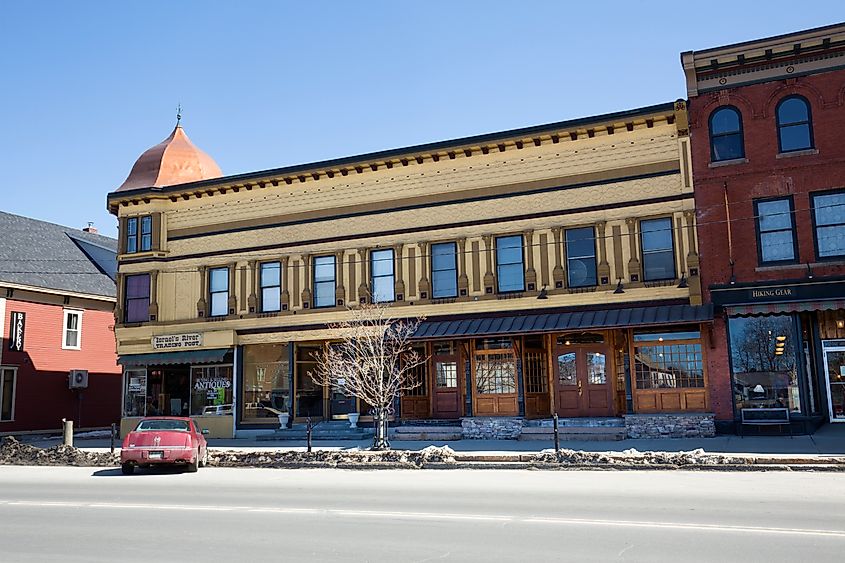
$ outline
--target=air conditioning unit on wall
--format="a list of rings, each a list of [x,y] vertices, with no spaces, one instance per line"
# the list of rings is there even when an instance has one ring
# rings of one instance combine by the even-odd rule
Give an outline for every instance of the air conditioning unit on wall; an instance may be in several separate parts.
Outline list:
[[[88,370],[70,370],[68,380],[70,389],[88,388]]]

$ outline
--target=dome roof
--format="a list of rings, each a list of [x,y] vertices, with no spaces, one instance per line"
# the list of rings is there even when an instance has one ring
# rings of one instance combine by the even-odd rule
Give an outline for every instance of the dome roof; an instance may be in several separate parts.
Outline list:
[[[168,138],[144,152],[135,163],[128,177],[116,191],[124,191],[141,188],[157,187],[173,185],[220,177],[223,175],[219,167],[211,157],[192,143],[181,126],[177,125]]]

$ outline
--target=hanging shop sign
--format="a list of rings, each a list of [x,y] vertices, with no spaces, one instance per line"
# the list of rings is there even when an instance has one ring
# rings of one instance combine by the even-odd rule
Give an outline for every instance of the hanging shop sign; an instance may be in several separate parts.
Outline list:
[[[10,330],[9,347],[10,350],[19,352],[23,351],[24,347],[25,323],[25,313],[12,311],[11,314]]]
[[[188,334],[164,335],[152,336],[152,348],[156,350],[167,349],[172,349],[195,348],[202,346],[202,333],[190,333]]]

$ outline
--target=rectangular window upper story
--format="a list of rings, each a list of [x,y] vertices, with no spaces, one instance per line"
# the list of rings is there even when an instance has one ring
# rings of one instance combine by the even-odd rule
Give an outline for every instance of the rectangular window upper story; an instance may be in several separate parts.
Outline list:
[[[129,217],[126,221],[125,244],[125,252],[129,253],[144,252],[152,250],[153,236],[153,220],[151,215],[144,215],[136,217]]]
[[[834,259],[840,259],[845,257],[845,191],[815,193],[810,195],[813,214],[814,235],[817,256],[817,260]]]
[[[586,227],[582,228],[568,229],[565,232],[568,287],[587,287],[597,285],[596,249],[595,238],[595,231],[593,227]]]
[[[281,264],[277,262],[260,263],[259,277],[261,296],[260,308],[261,312],[277,312],[281,310]]]
[[[209,300],[210,306],[209,313],[211,317],[220,316],[224,316],[228,314],[229,285],[229,267],[212,268],[209,273]]]
[[[137,323],[149,321],[150,292],[150,274],[125,275],[124,318],[124,322],[129,323]]]
[[[82,322],[83,311],[79,310],[64,309],[62,345],[63,349],[81,350]]]
[[[760,200],[754,201],[758,244],[758,257],[760,264],[772,264],[793,263],[798,261],[796,232],[794,218],[792,197],[774,199]]]
[[[524,291],[523,240],[521,234],[496,238],[496,248],[497,292],[502,293]]]
[[[457,297],[457,263],[456,256],[457,254],[456,243],[452,242],[446,243],[437,243],[431,245],[432,290],[432,297],[436,299],[441,298]]]
[[[522,235],[512,235],[514,236],[500,237],[496,238],[496,284],[498,293],[505,293],[525,290],[525,269],[523,265],[522,246]]]
[[[395,284],[394,253],[393,249],[381,249],[377,250],[372,250],[370,254],[371,268],[371,276],[372,298],[373,302],[391,302],[395,300]]]
[[[640,230],[643,265],[643,280],[648,281],[667,280],[675,278],[675,263],[672,218],[666,218],[644,220],[640,222]]]
[[[9,367],[2,367],[0,370],[0,422],[13,421],[15,412],[15,393],[17,369]]]
[[[336,259],[334,255],[328,256],[321,256],[314,258],[314,286],[313,295],[314,307],[331,307],[335,305],[336,283]]]

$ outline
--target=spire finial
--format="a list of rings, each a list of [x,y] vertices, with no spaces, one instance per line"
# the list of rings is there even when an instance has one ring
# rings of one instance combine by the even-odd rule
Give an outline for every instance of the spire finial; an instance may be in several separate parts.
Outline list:
[[[179,128],[182,115],[181,116],[182,107],[181,109],[181,104],[180,102],[177,106],[177,116],[176,114],[177,122],[177,128],[178,126]]]

